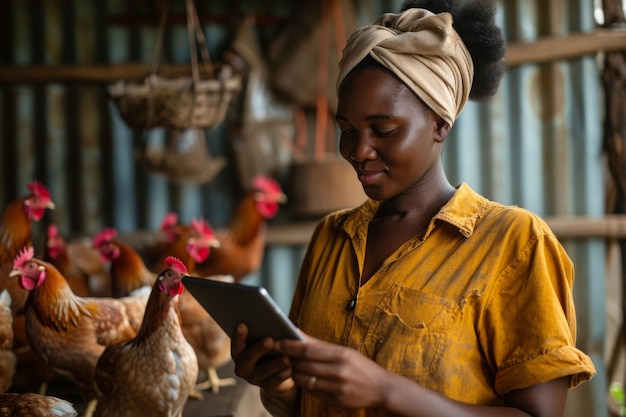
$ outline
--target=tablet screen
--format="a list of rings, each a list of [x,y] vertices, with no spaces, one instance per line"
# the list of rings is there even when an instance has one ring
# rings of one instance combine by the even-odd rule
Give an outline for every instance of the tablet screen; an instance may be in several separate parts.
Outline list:
[[[269,336],[275,339],[304,339],[301,333],[283,312],[264,287],[218,281],[205,278],[186,276],[182,280],[183,284],[228,335],[232,337],[232,333],[235,327],[239,322],[243,322],[247,325],[249,330],[248,343],[252,343],[263,337]]]

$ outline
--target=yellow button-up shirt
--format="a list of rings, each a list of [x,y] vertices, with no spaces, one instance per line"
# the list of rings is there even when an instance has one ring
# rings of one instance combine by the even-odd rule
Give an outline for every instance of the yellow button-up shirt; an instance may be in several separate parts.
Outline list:
[[[352,347],[385,368],[455,400],[476,404],[501,404],[504,393],[568,375],[571,387],[591,378],[596,371],[589,357],[575,347],[576,321],[572,294],[573,264],[545,222],[528,210],[489,201],[462,183],[453,197],[431,221],[423,237],[416,236],[397,249],[362,287],[359,279],[364,262],[368,225],[381,203],[369,200],[359,207],[331,214],[321,221],[314,233],[304,258],[290,313],[291,319],[308,334],[330,342]],[[376,411],[342,409],[304,391],[300,402],[300,416],[374,416]]]

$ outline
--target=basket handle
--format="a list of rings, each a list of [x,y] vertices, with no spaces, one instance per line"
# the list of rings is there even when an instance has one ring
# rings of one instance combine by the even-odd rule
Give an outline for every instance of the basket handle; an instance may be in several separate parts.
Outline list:
[[[192,77],[194,84],[198,84],[200,80],[197,55],[197,48],[200,47],[200,51],[203,59],[203,66],[206,73],[211,79],[215,76],[212,68],[207,46],[203,31],[194,5],[193,0],[186,0],[187,16],[187,24],[190,48],[191,62]]]
[[[161,15],[161,19],[160,21],[153,53],[153,57],[151,65],[150,75],[152,76],[156,75],[159,69],[160,59],[160,55],[162,47],[164,32],[167,20],[168,10],[168,6],[164,3]]]
[[[190,50],[192,79],[195,85],[200,81],[200,79],[197,55],[199,46],[203,61],[203,68],[207,75],[212,79],[215,75],[212,66],[206,42],[193,1],[194,0],[186,0],[187,27]],[[162,48],[164,34],[168,13],[168,6],[164,5],[157,34],[150,74],[154,76],[158,73],[160,64],[160,56]]]

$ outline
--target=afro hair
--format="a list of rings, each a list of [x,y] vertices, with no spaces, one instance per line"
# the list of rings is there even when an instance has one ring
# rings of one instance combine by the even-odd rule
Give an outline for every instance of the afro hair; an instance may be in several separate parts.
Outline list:
[[[474,64],[474,78],[469,98],[475,101],[485,101],[495,94],[499,86],[502,77],[506,68],[504,58],[506,51],[506,46],[502,32],[495,24],[495,15],[497,11],[495,0],[406,0],[401,7],[401,12],[414,7],[428,10],[436,14],[447,12],[452,15],[454,28],[463,41],[471,56]]]

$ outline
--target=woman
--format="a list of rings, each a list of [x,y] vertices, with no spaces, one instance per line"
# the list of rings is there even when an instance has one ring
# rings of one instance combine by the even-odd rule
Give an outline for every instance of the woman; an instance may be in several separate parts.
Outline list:
[[[432,1],[434,7],[448,7],[450,13],[435,14],[410,1],[401,14],[385,14],[373,25],[357,30],[347,43],[340,66],[337,119],[341,132],[340,153],[354,168],[369,200],[359,207],[334,213],[324,218],[316,228],[303,262],[290,313],[291,319],[308,335],[307,342],[267,339],[246,348],[247,327],[238,325],[231,344],[237,374],[260,387],[265,405],[275,416],[563,416],[568,389],[591,378],[595,372],[591,359],[575,347],[575,313],[572,298],[573,264],[545,222],[529,211],[488,201],[464,184],[454,187],[447,180],[440,157],[445,139],[468,98],[484,99],[496,92],[503,70],[504,41],[493,21],[495,7],[490,1],[458,1],[461,11],[452,8],[454,2]],[[270,349],[283,353],[276,359],[260,360]]]

